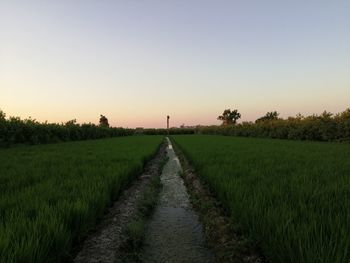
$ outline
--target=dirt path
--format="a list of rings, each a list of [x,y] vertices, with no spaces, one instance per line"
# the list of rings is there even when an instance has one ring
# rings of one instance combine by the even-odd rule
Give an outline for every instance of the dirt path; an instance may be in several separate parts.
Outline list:
[[[117,201],[109,210],[96,228],[84,242],[81,249],[73,261],[76,263],[95,263],[99,262],[108,263],[120,262],[123,260],[118,256],[120,255],[119,250],[126,238],[125,234],[125,230],[128,224],[135,216],[137,212],[137,205],[142,197],[144,190],[150,182],[151,177],[158,176],[159,168],[164,157],[165,151],[164,147],[162,147],[156,156],[147,164],[143,173],[128,189],[124,191]]]
[[[179,160],[176,155],[168,138],[167,139],[168,143],[167,152],[169,159],[163,170],[161,177],[161,181],[163,186],[158,204],[151,219],[146,228],[145,239],[142,258],[144,262],[181,263],[189,262],[193,263],[198,262],[214,262],[214,257],[211,251],[205,247],[205,241],[201,225],[197,216],[192,209],[187,191],[183,181],[179,174],[182,170]]]

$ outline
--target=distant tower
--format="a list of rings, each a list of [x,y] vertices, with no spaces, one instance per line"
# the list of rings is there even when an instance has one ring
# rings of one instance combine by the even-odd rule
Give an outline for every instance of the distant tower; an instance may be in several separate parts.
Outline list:
[[[167,119],[167,132],[169,136],[169,121],[170,117],[168,114]]]

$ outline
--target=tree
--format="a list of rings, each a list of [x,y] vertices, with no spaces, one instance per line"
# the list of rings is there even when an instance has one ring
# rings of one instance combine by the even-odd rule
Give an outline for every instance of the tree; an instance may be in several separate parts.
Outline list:
[[[237,120],[241,118],[241,114],[239,113],[237,109],[236,109],[232,111],[229,109],[225,109],[227,110],[224,110],[223,114],[217,117],[219,118],[216,119],[223,121],[222,125],[232,125],[236,124]]]
[[[258,118],[255,122],[256,123],[266,121],[277,120],[279,115],[280,114],[276,111],[271,111],[273,112],[268,112],[262,117]]]
[[[73,119],[68,121],[63,125],[70,126],[78,124],[77,123],[76,119]]]
[[[103,115],[100,115],[99,125],[103,127],[109,127],[108,119]]]
[[[6,115],[0,108],[0,120],[5,120]]]

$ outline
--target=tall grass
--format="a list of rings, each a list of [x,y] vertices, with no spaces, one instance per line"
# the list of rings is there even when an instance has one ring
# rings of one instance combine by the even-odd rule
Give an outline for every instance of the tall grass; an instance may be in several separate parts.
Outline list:
[[[257,241],[270,262],[318,262],[323,263],[349,262],[350,256],[350,145],[345,144],[289,141],[265,139],[199,135],[195,136],[183,136],[172,136],[175,141],[194,165],[200,177],[207,182],[229,211],[232,218],[241,224],[247,233]]]
[[[163,136],[138,136],[90,141],[21,147],[0,150],[0,262],[56,262],[68,257],[72,244],[81,239],[109,203],[118,197],[119,193],[128,182],[132,180],[134,175],[142,169],[144,162],[154,154]]]

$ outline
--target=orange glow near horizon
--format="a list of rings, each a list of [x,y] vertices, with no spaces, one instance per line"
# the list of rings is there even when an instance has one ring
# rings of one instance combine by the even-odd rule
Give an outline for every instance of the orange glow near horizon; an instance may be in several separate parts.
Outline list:
[[[290,2],[287,9],[283,4],[254,1],[249,4],[245,1],[233,1],[220,5],[204,1],[200,6],[189,2],[186,11],[176,1],[145,5],[138,1],[106,2],[93,1],[88,4],[81,1],[67,2],[55,1],[46,3],[6,1],[0,3],[0,38],[0,107],[8,116],[31,117],[41,122],[47,121],[61,123],[75,118],[79,123],[89,122],[97,123],[101,113],[107,117],[112,126],[166,128],[166,116],[170,115],[170,126],[219,124],[217,117],[226,109],[238,109],[242,116],[241,121],[253,121],[269,111],[278,111],[282,117],[294,116],[299,113],[305,115],[321,113],[325,110],[336,113],[350,107],[350,17],[343,3],[322,2],[317,5],[303,2],[303,9],[298,3]],[[312,7],[313,13],[311,20],[309,11]]]

